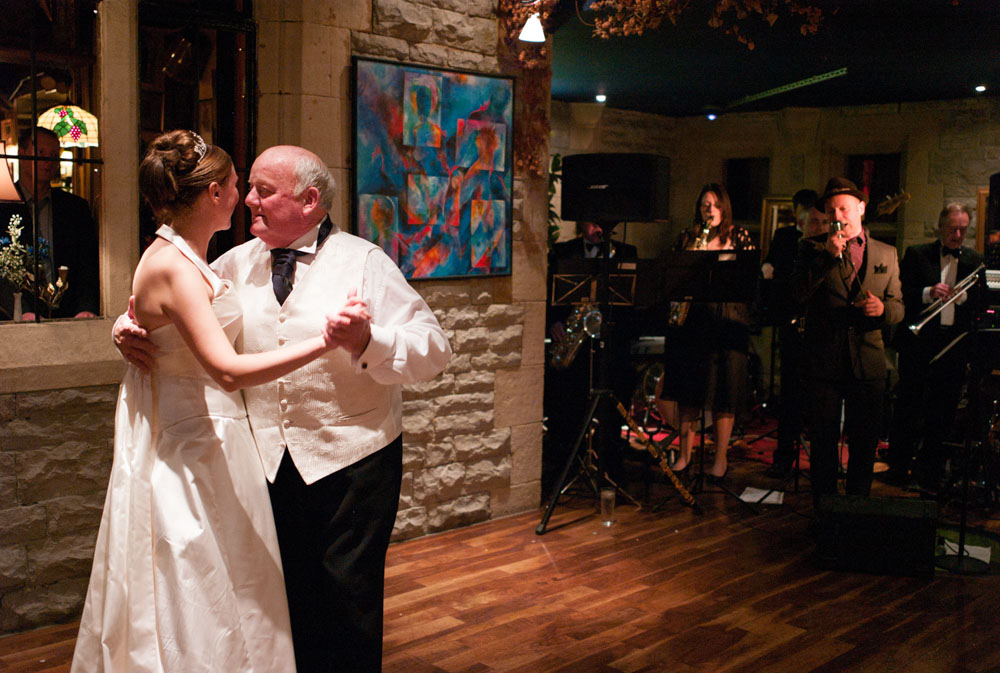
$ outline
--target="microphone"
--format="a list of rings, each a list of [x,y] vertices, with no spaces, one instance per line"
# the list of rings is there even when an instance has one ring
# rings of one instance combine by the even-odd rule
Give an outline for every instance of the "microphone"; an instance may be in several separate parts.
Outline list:
[[[838,220],[833,220],[830,224],[830,229],[831,233],[836,232],[838,238],[841,238],[843,236],[842,232],[846,226],[846,224]],[[837,255],[837,259],[842,259],[842,252]]]

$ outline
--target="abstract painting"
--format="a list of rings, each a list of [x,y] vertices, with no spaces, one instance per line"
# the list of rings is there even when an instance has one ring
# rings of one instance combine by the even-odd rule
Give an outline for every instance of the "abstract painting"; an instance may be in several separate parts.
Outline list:
[[[395,261],[408,279],[511,274],[513,81],[508,78],[395,63],[372,59],[354,58],[354,232],[381,247]]]

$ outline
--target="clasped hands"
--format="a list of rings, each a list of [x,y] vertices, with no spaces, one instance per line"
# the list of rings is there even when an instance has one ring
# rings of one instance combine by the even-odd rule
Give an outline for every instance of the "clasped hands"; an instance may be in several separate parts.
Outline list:
[[[357,297],[357,288],[352,288],[348,291],[346,304],[335,314],[328,314],[324,335],[327,345],[333,348],[342,347],[354,356],[360,356],[367,347],[371,337],[371,331],[370,322],[372,318],[367,309],[367,304],[361,299]]]
[[[355,356],[360,356],[368,346],[371,336],[371,315],[367,312],[367,303],[357,297],[357,289],[353,288],[348,291],[346,303],[337,313],[327,315],[323,333],[324,340],[331,349],[339,347],[343,348]],[[150,340],[148,331],[135,322],[134,305],[134,297],[130,297],[127,314],[119,317],[113,328],[113,340],[116,347],[125,359],[143,372],[148,374],[153,368],[158,347]]]

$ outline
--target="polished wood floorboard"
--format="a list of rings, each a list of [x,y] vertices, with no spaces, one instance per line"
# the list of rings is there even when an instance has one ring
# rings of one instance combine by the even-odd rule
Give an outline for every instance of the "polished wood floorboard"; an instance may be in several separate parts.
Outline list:
[[[723,673],[831,673],[837,671],[884,673],[983,673],[1000,671],[1000,575],[964,576],[939,570],[931,580],[819,570],[808,530],[812,499],[806,491],[755,514],[730,497],[711,492],[698,495],[705,512],[699,516],[673,498],[654,509],[655,497],[641,509],[619,503],[615,526],[602,527],[592,499],[576,495],[557,508],[545,536],[535,535],[540,510],[390,546],[386,575],[384,673],[633,673],[709,671]],[[75,623],[0,638],[0,673],[66,673],[77,627]],[[746,484],[766,485],[760,464],[738,465],[727,482],[741,489]],[[973,521],[980,527],[1000,529],[993,512]],[[666,494],[666,486],[658,485],[653,496]]]

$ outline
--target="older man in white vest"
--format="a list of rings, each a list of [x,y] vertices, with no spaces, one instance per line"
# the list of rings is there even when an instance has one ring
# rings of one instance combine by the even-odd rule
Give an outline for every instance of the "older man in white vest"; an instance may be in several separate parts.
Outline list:
[[[271,383],[244,390],[249,417],[270,489],[286,583],[297,667],[300,673],[381,671],[384,561],[398,506],[402,468],[402,409],[400,384],[430,379],[442,371],[452,354],[447,338],[429,308],[378,246],[339,230],[328,217],[334,195],[334,180],[318,156],[298,146],[277,146],[264,151],[252,165],[246,202],[253,216],[251,231],[257,238],[231,250],[215,261],[212,268],[232,282],[242,301],[244,314],[243,352],[262,352],[321,333],[329,308],[340,306],[340,323],[333,334],[341,346],[308,365]],[[116,328],[116,340],[125,356],[140,366],[151,362],[130,337]]]

